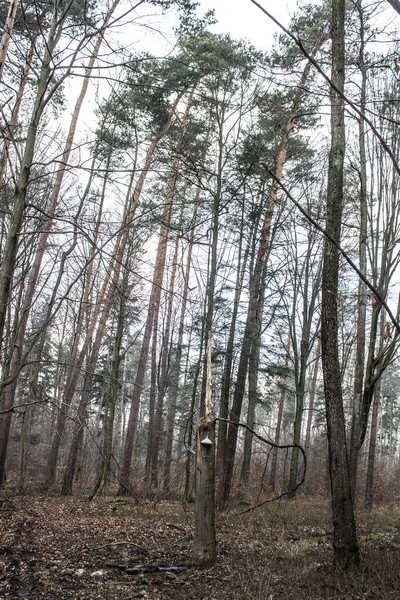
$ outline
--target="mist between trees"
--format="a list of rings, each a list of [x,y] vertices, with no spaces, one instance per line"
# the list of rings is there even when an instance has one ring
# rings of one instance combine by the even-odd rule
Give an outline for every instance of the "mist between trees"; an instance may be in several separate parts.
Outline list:
[[[383,2],[301,2],[287,33],[283,31],[268,54],[245,41],[213,33],[214,16],[189,2],[12,1],[1,5],[0,86],[0,208],[1,212],[0,319],[1,367],[0,482],[19,492],[41,489],[70,494],[116,493],[135,497],[204,499],[223,511],[242,502],[252,507],[281,495],[332,493],[333,513],[339,495],[347,494],[346,513],[339,516],[340,526],[352,530],[352,540],[334,533],[335,559],[346,565],[359,560],[353,513],[354,500],[371,508],[375,495],[393,497],[399,478],[398,305],[400,221],[398,15]],[[175,18],[173,50],[163,58],[135,48],[140,27],[153,27],[152,17],[136,16],[144,8],[156,14],[157,23]],[[78,120],[89,89],[94,104],[91,127],[83,128]],[[206,562],[216,560],[210,536],[195,559]],[[349,257],[365,278],[360,278],[344,257]],[[66,111],[71,112],[71,122],[65,127]],[[214,530],[213,516],[205,529]]]

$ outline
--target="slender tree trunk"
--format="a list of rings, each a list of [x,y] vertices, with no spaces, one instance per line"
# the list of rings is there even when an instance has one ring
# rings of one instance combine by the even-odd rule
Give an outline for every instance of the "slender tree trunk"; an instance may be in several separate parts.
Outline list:
[[[291,457],[289,484],[288,488],[290,492],[289,497],[293,498],[296,494],[296,489],[299,466],[299,445],[301,441],[301,435],[307,370],[307,366],[314,339],[311,339],[311,327],[315,310],[315,306],[320,288],[320,281],[319,272],[313,284],[313,288],[309,299],[310,275],[310,270],[309,268],[313,251],[313,245],[309,244],[307,255],[305,260],[304,279],[302,324],[300,346],[300,356],[298,356],[297,338],[294,331],[293,333],[294,347],[296,343],[295,360],[295,373],[296,401],[293,440],[293,446]]]
[[[151,446],[151,482],[154,487],[158,487],[158,468],[160,445],[160,437],[163,430],[162,421],[164,401],[167,385],[170,351],[170,341],[172,322],[173,303],[175,288],[175,283],[178,261],[179,239],[177,235],[172,263],[172,270],[168,294],[167,313],[162,348],[160,372],[158,386],[158,394],[154,426],[154,437]],[[181,208],[183,213],[184,201]],[[180,228],[182,225],[182,217],[181,219]]]
[[[203,567],[215,563],[217,557],[216,552],[215,507],[215,421],[213,413],[212,400],[211,355],[211,333],[207,341],[207,352],[206,369],[207,373],[204,403],[196,433],[196,490],[195,513],[195,531],[194,538],[193,559],[196,564]]]
[[[370,437],[368,455],[367,474],[366,478],[365,497],[365,508],[371,509],[373,504],[374,471],[375,467],[376,442],[377,438],[378,424],[379,411],[381,396],[382,381],[380,376],[374,388],[373,410],[372,411]],[[385,344],[384,335],[386,327],[386,320],[383,313],[381,317],[380,328],[380,336],[379,353],[382,353]]]
[[[136,431],[142,390],[148,357],[149,347],[154,324],[154,317],[159,308],[169,234],[169,228],[176,182],[178,176],[179,156],[176,156],[168,187],[161,223],[162,221],[153,275],[153,280],[145,328],[139,360],[138,368],[134,386],[131,409],[126,434],[124,454],[120,478],[119,495],[130,494],[130,475],[134,442]]]
[[[232,481],[238,431],[236,424],[240,419],[246,382],[249,358],[251,347],[261,329],[261,325],[258,321],[258,308],[260,303],[261,283],[264,266],[269,251],[272,220],[279,186],[274,182],[269,196],[267,209],[262,228],[254,270],[250,278],[249,289],[249,302],[244,337],[242,344],[230,417],[231,422],[228,428],[225,456],[223,460],[223,477],[219,484],[223,487],[220,492],[221,508],[227,509]],[[275,175],[280,180],[286,160],[289,142],[300,105],[307,79],[312,65],[308,62],[302,75],[297,95],[293,104],[284,134],[280,150],[278,154]]]
[[[92,349],[87,363],[82,392],[74,427],[73,435],[68,455],[66,467],[64,474],[61,492],[64,495],[71,495],[79,451],[83,440],[83,435],[87,420],[87,415],[93,384],[93,380],[103,337],[105,328],[108,320],[115,292],[115,286],[110,286],[108,294],[105,300]]]
[[[287,391],[287,379],[286,375],[282,378],[280,400],[278,410],[277,423],[276,425],[274,442],[275,446],[272,451],[271,469],[269,483],[272,492],[276,487],[276,477],[277,465],[278,449],[276,446],[280,445],[280,440],[284,405]],[[291,335],[289,330],[286,348],[285,367],[285,373],[287,372],[289,363],[291,342]]]
[[[308,409],[308,414],[306,431],[305,442],[305,449],[307,464],[309,465],[311,434],[313,415],[315,399],[319,368],[321,349],[321,343],[320,336],[318,336],[318,342],[317,347],[315,351],[313,372],[311,380],[311,386],[309,398]]]
[[[368,461],[366,482],[365,495],[365,509],[371,509],[373,505],[374,476],[375,472],[375,463],[377,439],[378,423],[379,411],[381,395],[381,380],[380,378],[375,387],[374,394],[373,408],[372,413],[371,422],[370,441],[368,455]]]
[[[248,404],[246,424],[250,429],[254,430],[255,413],[257,404],[258,376],[260,365],[261,337],[261,331],[263,319],[268,259],[266,257],[260,286],[260,295],[257,310],[257,321],[259,324],[259,329],[258,333],[250,347],[248,366]],[[253,439],[253,434],[247,429],[244,436],[243,453],[243,459],[241,473],[241,482],[244,488],[248,487],[248,482],[250,470]]]
[[[63,21],[55,11],[51,22],[38,82],[34,104],[27,135],[21,167],[14,193],[14,204],[5,244],[0,270],[0,347],[3,343],[4,327],[12,279],[15,267],[19,236],[21,230],[26,203],[26,198],[33,161],[35,144],[38,127],[45,107],[45,96],[51,75],[52,57],[54,51],[61,36]]]
[[[167,381],[168,359],[170,347],[170,335],[172,316],[173,301],[177,264],[177,257],[179,246],[179,236],[177,236],[175,245],[170,286],[167,305],[166,325],[164,333],[158,382],[157,404],[155,407],[154,418],[149,429],[148,454],[146,464],[146,476],[154,487],[158,487],[158,468],[160,437],[161,433],[164,402]],[[168,194],[174,195],[180,163],[180,157],[183,142],[186,131],[190,108],[192,103],[194,88],[190,94],[182,122],[177,150],[174,162]],[[186,186],[182,203],[179,227],[182,228],[183,216],[183,212],[185,205]],[[158,311],[155,316],[153,337],[154,337],[158,322]]]
[[[174,426],[177,404],[179,386],[180,368],[182,356],[184,327],[189,288],[189,283],[195,230],[200,190],[200,186],[198,186],[196,192],[193,211],[191,232],[187,254],[184,278],[184,283],[178,331],[178,336],[176,349],[171,376],[171,383],[168,400],[169,404],[167,418],[167,436],[165,460],[164,475],[164,489],[167,490],[170,484],[171,478],[171,465],[173,442]]]
[[[22,76],[19,88],[17,92],[16,99],[11,116],[10,121],[7,125],[7,133],[4,139],[2,155],[0,165],[0,187],[4,180],[7,168],[7,163],[9,160],[9,150],[13,136],[13,134],[18,118],[22,102],[22,98],[24,93],[29,74],[39,32],[39,28],[36,28],[33,34],[31,43],[22,74]]]
[[[214,312],[214,302],[218,260],[219,221],[222,185],[222,163],[224,154],[223,133],[223,127],[225,119],[225,105],[221,105],[221,112],[216,114],[219,128],[218,143],[218,157],[217,184],[212,206],[211,220],[211,245],[209,255],[209,273],[207,286],[205,316],[203,334],[206,346],[205,356],[203,362],[203,374],[200,401],[200,416],[196,434],[195,505],[195,531],[193,557],[195,562],[202,567],[216,562],[215,500],[215,420],[213,412],[212,390],[211,353],[213,320]]]
[[[152,462],[152,456],[155,433],[156,402],[157,390],[157,353],[158,323],[158,309],[154,317],[152,336],[152,341],[150,357],[150,383],[149,406],[149,410],[148,439],[145,472],[145,480],[148,487],[152,486],[152,474],[151,470]]]
[[[350,477],[353,502],[356,497],[358,460],[359,452],[360,426],[365,358],[367,298],[365,283],[359,278],[358,294],[357,336],[356,347],[356,357],[354,377],[354,397],[349,457]],[[360,223],[359,246],[359,268],[362,273],[367,273],[367,182],[365,136],[365,122],[361,117],[359,121],[360,183]],[[366,102],[366,68],[364,58],[365,37],[364,30],[364,17],[360,0],[357,4],[360,22],[360,49],[358,62],[362,77],[361,84],[360,109],[364,115]]]
[[[28,399],[28,405],[25,410],[23,418],[19,448],[19,459],[18,480],[17,489],[20,494],[25,490],[26,484],[26,476],[28,456],[28,450],[29,438],[31,430],[32,418],[34,406],[29,406],[29,403],[37,400],[36,393],[38,386],[41,363],[41,359],[44,347],[47,337],[47,329],[44,329],[40,337],[36,353],[37,359],[33,366],[33,371],[30,378],[29,385],[30,389]]]
[[[98,491],[101,485],[106,486],[110,479],[111,463],[113,443],[113,434],[115,414],[118,395],[121,391],[121,385],[119,381],[119,376],[121,361],[121,352],[125,321],[125,311],[128,271],[125,269],[120,298],[120,304],[110,369],[109,385],[106,393],[104,419],[103,444],[100,472],[96,483],[88,499],[90,502]]]
[[[193,379],[193,385],[187,425],[186,443],[188,447],[186,454],[185,473],[185,481],[184,496],[187,502],[192,499],[191,476],[192,454],[191,450],[193,437],[193,424],[197,393],[203,357],[204,345],[204,337],[205,319],[203,319],[202,327],[200,337],[200,343],[199,354]]]
[[[248,407],[246,424],[254,431],[255,414],[257,402],[258,378],[258,374],[260,354],[260,338],[257,338],[254,342],[249,360],[248,373]],[[243,448],[243,459],[241,473],[241,484],[245,490],[248,486],[251,463],[252,445],[253,436],[251,432],[246,429]]]
[[[23,354],[22,340],[20,347],[14,343],[12,351],[11,364],[9,369],[5,376],[0,383],[0,387],[5,398],[4,405],[12,408],[18,383],[18,376],[28,357],[36,340],[43,337],[51,320],[52,312],[63,276],[67,259],[74,249],[77,242],[77,238],[75,234],[71,245],[62,255],[58,275],[53,287],[52,294],[49,301],[45,316],[39,329],[37,334],[33,336],[33,342],[30,343],[26,351]],[[12,411],[9,411],[4,414],[0,424],[0,482],[4,477],[4,473],[8,442],[11,424]],[[39,341],[39,349],[41,346],[42,341]],[[82,205],[81,203],[78,214]]]
[[[105,289],[104,284],[95,308],[94,315],[92,315],[92,323],[87,333],[84,345],[80,348],[81,337],[84,325],[85,316],[90,307],[89,298],[92,284],[93,268],[95,253],[103,211],[108,175],[108,170],[106,170],[96,223],[92,246],[89,259],[89,265],[86,279],[79,310],[78,318],[74,334],[74,340],[69,360],[69,364],[61,405],[57,419],[56,428],[51,445],[47,463],[45,484],[47,488],[51,487],[55,482],[58,457],[60,447],[65,428],[69,410],[75,391],[81,367],[86,357],[88,347],[90,343],[100,306],[99,302],[104,300]],[[85,198],[89,194],[92,178],[91,173],[84,195]],[[95,158],[92,164],[92,169],[94,168]]]
[[[18,4],[18,0],[11,0],[7,16],[5,27],[0,43],[0,83],[2,80],[3,72],[7,54],[9,43],[10,41]]]
[[[110,260],[99,296],[83,343],[76,361],[71,362],[71,368],[68,375],[63,402],[63,406],[60,412],[56,431],[51,448],[47,467],[46,484],[48,488],[54,484],[59,450],[62,437],[64,431],[68,408],[71,402],[78,382],[79,374],[84,362],[87,351],[91,342],[98,319],[108,288],[117,285],[119,274],[131,224],[139,202],[144,183],[150,168],[154,154],[159,142],[169,131],[177,105],[182,96],[181,92],[176,98],[171,108],[168,118],[148,148],[142,169],[132,195],[130,185],[127,193],[122,225],[116,240],[114,250]],[[75,334],[75,342],[78,350],[81,331],[79,335]],[[131,185],[134,180],[132,173]]]
[[[238,249],[238,258],[235,291],[232,307],[232,315],[226,349],[224,367],[221,384],[220,412],[219,415],[222,419],[228,419],[229,415],[229,403],[232,378],[232,368],[234,352],[235,335],[241,294],[243,287],[243,283],[251,247],[254,240],[254,233],[257,227],[254,227],[249,237],[245,250],[244,255],[242,260],[242,249],[244,218],[244,208],[243,206],[241,224],[241,232]],[[224,468],[224,458],[226,449],[227,427],[227,421],[219,421],[218,428],[218,440],[217,457],[216,461],[219,481],[222,480]],[[222,499],[220,495],[223,488],[219,485],[218,494],[218,499],[219,507],[222,508]]]
[[[58,172],[46,211],[46,217],[27,286],[23,305],[22,316],[18,326],[10,369],[8,375],[12,377],[21,369],[20,360],[22,355],[21,351],[34,295],[43,258],[52,226],[56,207],[63,179],[71,151],[79,114],[87,91],[89,79],[103,39],[104,33],[104,28],[98,37],[95,47],[85,72],[85,76],[80,94],[75,106],[62,158],[61,167]],[[61,34],[61,25],[58,21],[58,33],[49,38],[52,44],[48,49],[47,63],[43,64],[38,89],[41,93],[40,102],[36,99],[35,109],[37,114],[37,119],[32,121],[29,131],[38,125],[44,106],[43,100],[50,76],[50,63],[52,59],[52,53]],[[21,226],[26,194],[33,155],[35,140],[34,136],[29,146],[31,152],[27,153],[29,133],[20,178],[23,173],[25,163],[26,179],[24,186],[15,196],[15,209],[20,203],[21,209],[19,220]],[[9,413],[9,421],[3,428],[4,438],[0,448],[5,450],[0,453],[0,481],[8,440],[12,413]],[[5,397],[5,408],[12,406],[16,387],[11,385]],[[120,0],[116,0],[107,15],[104,25],[105,28]],[[10,249],[14,246],[13,255],[15,261],[16,253],[16,239],[15,244],[11,244]],[[5,249],[1,270],[3,271],[3,264],[7,259],[7,254]],[[1,297],[0,299],[0,332],[1,328]],[[1,271],[0,273],[0,297],[1,293]],[[18,194],[22,197],[17,201]],[[8,258],[12,260],[11,254]]]
[[[333,536],[334,559],[338,565],[345,568],[360,562],[360,553],[357,538],[350,484],[348,458],[338,350],[338,294],[339,254],[336,248],[326,239],[325,243],[322,286],[321,340],[327,423],[332,510],[334,531]],[[329,162],[327,199],[326,232],[340,244],[343,197],[343,170],[345,147],[344,103],[338,93],[331,88],[331,148]],[[332,19],[331,23],[332,43],[332,82],[341,93],[344,89],[345,61],[344,28],[345,0],[332,0]]]

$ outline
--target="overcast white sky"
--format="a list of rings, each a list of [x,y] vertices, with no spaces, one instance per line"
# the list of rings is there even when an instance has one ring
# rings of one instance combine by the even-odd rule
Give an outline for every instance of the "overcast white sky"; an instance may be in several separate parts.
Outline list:
[[[250,0],[200,0],[199,12],[204,12],[210,9],[214,9],[217,18],[219,22],[214,28],[215,31],[229,33],[234,38],[246,38],[255,46],[260,49],[266,49],[270,48],[273,42],[273,37],[277,29],[276,25],[269,20]],[[266,8],[270,13],[285,25],[287,25],[296,7],[296,0],[260,0],[260,4]]]

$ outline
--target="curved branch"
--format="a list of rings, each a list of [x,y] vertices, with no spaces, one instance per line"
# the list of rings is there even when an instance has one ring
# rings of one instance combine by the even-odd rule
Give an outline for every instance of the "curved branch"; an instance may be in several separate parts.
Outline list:
[[[219,421],[228,423],[238,427],[241,427],[247,430],[256,438],[266,444],[274,448],[281,449],[299,448],[303,458],[303,468],[302,477],[299,483],[295,487],[272,498],[266,500],[237,514],[241,515],[250,512],[268,503],[278,500],[283,497],[294,493],[298,488],[302,486],[305,480],[307,464],[306,454],[304,448],[298,444],[291,444],[279,445],[258,434],[245,423],[232,421],[221,417],[216,417],[214,421]]]

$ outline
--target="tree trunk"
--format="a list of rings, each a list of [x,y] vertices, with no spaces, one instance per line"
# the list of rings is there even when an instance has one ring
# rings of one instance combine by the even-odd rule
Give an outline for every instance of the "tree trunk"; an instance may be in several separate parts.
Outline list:
[[[121,362],[121,352],[125,321],[125,312],[128,272],[125,268],[123,280],[121,287],[119,309],[110,369],[109,382],[105,400],[103,442],[103,447],[100,470],[98,478],[88,500],[91,501],[98,491],[102,484],[106,486],[110,479],[111,463],[113,443],[113,432],[116,406],[118,395],[121,391],[121,386],[119,380],[119,374]]]
[[[83,385],[82,393],[75,422],[73,435],[68,455],[66,467],[64,474],[61,492],[64,495],[72,495],[72,489],[77,463],[78,455],[83,439],[84,430],[86,426],[88,408],[91,396],[94,376],[104,332],[109,316],[115,292],[115,288],[110,286],[108,295],[104,302],[104,305],[91,352],[87,362]]]
[[[27,135],[21,167],[14,193],[14,204],[5,244],[0,270],[0,344],[3,344],[3,337],[5,321],[9,298],[12,278],[14,272],[20,231],[22,226],[25,208],[27,191],[30,179],[30,174],[33,162],[35,144],[38,127],[45,107],[45,96],[51,75],[52,55],[61,36],[63,20],[59,18],[55,11],[52,18],[41,67],[34,104]]]
[[[377,440],[378,422],[381,393],[381,380],[380,378],[375,387],[374,394],[373,408],[371,422],[370,441],[368,455],[368,461],[366,482],[365,495],[365,508],[370,510],[373,505],[374,475],[375,467],[376,445]]]
[[[67,412],[77,385],[80,371],[93,336],[96,324],[109,286],[113,287],[117,284],[130,228],[141,194],[145,180],[150,168],[155,151],[159,142],[169,131],[177,105],[183,94],[179,92],[172,106],[168,118],[148,148],[143,166],[131,197],[131,186],[128,188],[122,222],[109,263],[100,293],[83,343],[76,361],[70,361],[71,367],[68,374],[63,402],[63,408],[60,412],[56,431],[51,448],[47,467],[46,486],[49,487],[54,484],[59,450],[67,416]],[[76,349],[78,350],[81,332],[76,332],[75,339]],[[133,181],[133,172],[132,174],[131,185]]]
[[[274,442],[275,446],[272,451],[271,469],[269,483],[272,492],[276,487],[276,476],[277,464],[278,450],[277,446],[280,444],[280,440],[284,405],[287,391],[287,379],[286,375],[282,379],[281,386],[281,390],[275,434]],[[291,335],[289,330],[286,348],[285,367],[285,373],[287,372],[289,363],[291,342]]]
[[[320,288],[320,270],[319,266],[313,282],[310,298],[309,297],[310,280],[311,276],[310,267],[314,250],[313,239],[312,233],[310,233],[307,254],[305,258],[304,266],[303,304],[300,349],[298,346],[294,320],[296,310],[293,311],[293,346],[294,352],[296,399],[293,439],[293,446],[291,457],[289,484],[289,497],[293,498],[296,494],[296,490],[299,466],[299,445],[301,441],[301,436],[307,369],[308,362],[315,337],[311,338],[311,327],[314,316],[316,303]]]
[[[196,220],[197,216],[198,204],[200,189],[198,185],[194,202],[191,231],[185,267],[181,309],[180,313],[177,344],[173,363],[168,401],[167,428],[167,436],[165,457],[164,470],[164,490],[168,489],[170,484],[171,462],[172,456],[174,425],[177,403],[179,386],[180,368],[182,355],[184,327],[189,287],[189,282]]]
[[[229,416],[229,406],[232,378],[232,368],[234,352],[235,335],[241,294],[243,287],[243,283],[251,247],[255,245],[255,237],[256,225],[253,226],[242,259],[242,250],[244,219],[244,206],[243,206],[241,218],[241,231],[239,240],[237,269],[235,287],[235,293],[232,305],[232,314],[225,355],[224,367],[221,384],[220,410],[219,415],[223,420],[219,421],[218,428],[218,442],[216,463],[218,472],[218,479],[221,481],[223,477],[224,465],[224,460],[226,449],[226,442],[228,426],[227,420]],[[221,509],[223,500],[221,496],[222,486],[219,486],[218,493],[218,504]]]
[[[356,345],[356,357],[354,377],[354,397],[349,458],[350,478],[353,501],[355,501],[356,495],[360,432],[360,423],[365,361],[366,326],[367,303],[366,298],[366,284],[359,278],[358,292],[357,338]],[[365,136],[365,124],[364,119],[360,117],[359,121],[360,183],[360,222],[359,245],[359,268],[362,273],[367,273],[367,239],[368,235],[367,210],[367,182]],[[360,22],[360,47],[358,64],[360,69],[362,78],[361,83],[360,110],[364,115],[366,102],[366,78],[367,74],[364,57],[365,42],[364,35],[364,19],[360,0],[357,4]]]
[[[18,4],[18,0],[11,0],[7,16],[5,27],[0,43],[0,83],[2,80],[3,72],[12,31],[16,14]]]
[[[29,74],[39,32],[39,28],[35,28],[30,47],[23,70],[20,85],[17,92],[16,99],[11,116],[10,121],[6,126],[7,132],[6,136],[4,139],[2,155],[0,166],[0,187],[3,182],[6,174],[7,167],[7,163],[9,160],[9,149],[13,138],[13,134],[18,118],[23,96],[28,79]]]
[[[172,263],[172,270],[168,294],[167,310],[165,328],[162,347],[160,372],[158,383],[158,394],[154,425],[154,437],[151,446],[151,482],[154,487],[158,487],[158,468],[160,445],[160,437],[163,430],[162,426],[164,401],[167,385],[169,363],[170,351],[170,339],[172,323],[172,315],[176,275],[178,262],[179,237],[177,235]],[[182,212],[184,207],[184,201],[182,204]],[[182,226],[182,218],[181,220],[180,227]]]
[[[223,477],[220,482],[221,488],[220,492],[221,508],[227,509],[232,481],[238,430],[236,424],[240,419],[245,388],[251,346],[258,336],[262,326],[258,321],[262,276],[270,245],[271,226],[279,187],[277,182],[273,182],[269,197],[267,209],[261,232],[259,245],[254,270],[250,277],[249,288],[249,302],[244,337],[242,344],[230,417],[231,423],[229,423],[225,455],[223,461]],[[312,65],[308,62],[302,75],[297,94],[290,113],[277,159],[277,164],[275,172],[275,176],[280,180],[286,160],[289,143],[304,91],[305,85]]]
[[[338,350],[338,292],[339,254],[336,248],[327,239],[325,243],[322,286],[321,338],[329,454],[329,466],[333,523],[333,545],[335,562],[340,566],[346,568],[360,562],[360,553],[357,539],[349,475],[349,469]],[[344,104],[340,95],[332,87],[331,92],[331,148],[329,160],[326,225],[326,231],[339,244],[340,240],[343,200],[343,169],[345,146]],[[345,72],[344,22],[345,8],[345,0],[332,0],[332,19],[331,23],[332,41],[332,81],[338,90],[343,93]]]
[[[159,312],[157,309],[154,318],[152,336],[152,343],[150,357],[150,383],[149,406],[148,440],[147,447],[147,451],[145,471],[145,480],[148,487],[150,487],[152,483],[152,473],[151,469],[152,465],[152,457],[155,434],[154,430],[155,428],[157,385],[157,349],[158,327],[158,320]]]
[[[131,464],[142,390],[147,364],[149,347],[154,324],[154,317],[159,308],[169,234],[169,227],[175,190],[176,181],[178,176],[179,155],[175,159],[167,191],[163,214],[161,220],[161,227],[153,275],[153,279],[145,328],[134,387],[132,401],[125,442],[124,454],[120,477],[119,495],[129,494],[131,490],[130,479]]]
[[[211,334],[207,339],[206,363],[207,374],[204,405],[196,433],[196,490],[195,513],[195,526],[193,560],[196,565],[203,567],[213,564],[216,560],[215,506],[215,420],[213,415],[212,402],[211,355]]]
[[[378,426],[379,409],[380,405],[382,381],[380,376],[374,388],[373,410],[372,411],[370,437],[368,455],[367,474],[366,478],[365,497],[365,508],[371,509],[373,504],[373,497],[374,475],[375,463],[376,445]],[[385,344],[384,335],[386,327],[386,320],[383,313],[381,317],[380,328],[380,336],[379,353],[382,353]]]
[[[85,72],[85,76],[80,93],[74,109],[64,150],[61,161],[61,167],[58,171],[46,211],[46,218],[30,274],[24,299],[22,314],[17,331],[9,376],[14,377],[21,368],[20,360],[22,355],[21,351],[34,295],[43,258],[52,226],[56,207],[62,183],[72,147],[78,119],[84,98],[86,94],[93,66],[98,55],[104,35],[104,29],[108,24],[113,12],[120,1],[116,0],[108,13]],[[58,40],[56,35],[56,40],[49,51],[49,63],[45,75],[46,79],[43,89],[39,81],[38,90],[42,90],[42,96],[44,96],[47,86],[47,82],[50,76],[50,67],[51,55]],[[11,386],[6,395],[6,407],[12,406],[14,400],[15,386]],[[33,157],[34,143],[34,138],[32,142],[31,154],[25,159],[29,160],[29,173]],[[5,436],[1,446],[6,450],[8,443],[8,434],[4,428]],[[2,466],[5,460],[4,452],[0,452],[0,481]],[[28,172],[25,186],[23,203],[25,203],[26,190],[29,180]],[[41,99],[43,106],[38,105],[37,110],[40,115],[44,108],[43,97]],[[8,433],[11,425],[11,413],[9,413]],[[0,307],[0,331],[1,329],[1,305]],[[8,258],[4,253],[3,262]],[[22,212],[21,212],[20,220],[22,224]],[[41,75],[43,71],[45,65],[43,65]],[[15,250],[14,261],[16,253],[16,246]],[[28,139],[26,147],[28,147]]]
[[[103,211],[108,174],[108,169],[106,169],[93,240],[93,244],[90,253],[88,270],[79,310],[77,323],[75,328],[73,345],[69,359],[69,364],[60,410],[58,414],[55,433],[51,445],[47,464],[45,482],[46,488],[50,488],[55,482],[58,457],[59,450],[64,432],[69,410],[75,391],[79,376],[80,370],[86,357],[87,351],[90,344],[100,308],[100,304],[104,299],[106,288],[104,283],[95,307],[83,347],[80,348],[81,337],[84,325],[85,317],[90,305],[89,298],[91,289],[93,272],[93,264]],[[84,193],[84,198],[89,194],[92,178],[92,172]],[[95,163],[93,158],[92,171]]]
[[[308,414],[306,431],[305,442],[305,449],[307,465],[309,465],[309,461],[311,446],[310,444],[311,440],[311,433],[315,398],[319,367],[321,350],[321,343],[320,336],[318,336],[318,340],[317,347],[315,351],[313,372],[311,380],[311,386],[309,398],[308,409]]]

